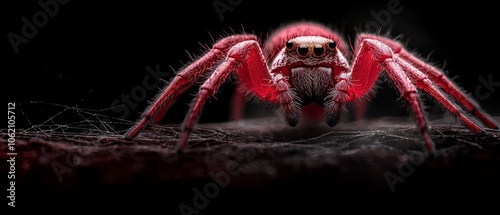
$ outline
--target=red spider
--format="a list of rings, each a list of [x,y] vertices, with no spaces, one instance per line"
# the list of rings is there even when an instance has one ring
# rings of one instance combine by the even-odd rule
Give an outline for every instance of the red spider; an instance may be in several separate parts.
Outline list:
[[[459,103],[486,126],[495,129],[499,129],[492,119],[486,114],[439,70],[406,51],[401,44],[385,37],[368,34],[361,34],[357,37],[354,50],[354,57],[350,65],[348,60],[349,54],[347,44],[333,31],[317,23],[302,22],[289,25],[280,29],[272,35],[262,49],[255,35],[244,34],[229,36],[220,40],[214,44],[211,50],[178,73],[145,112],[139,122],[124,135],[128,139],[134,139],[159,112],[163,112],[175,100],[216,64],[216,68],[202,85],[184,121],[183,128],[176,150],[180,153],[185,147],[191,131],[199,116],[205,102],[216,93],[223,82],[234,72],[239,78],[240,83],[247,89],[248,93],[266,102],[278,105],[289,125],[294,126],[298,123],[302,110],[316,117],[322,114],[329,126],[334,126],[338,121],[345,104],[359,99],[368,94],[383,70],[393,82],[403,98],[407,100],[415,115],[417,124],[424,140],[427,150],[432,153],[435,149],[434,143],[430,138],[426,119],[423,113],[417,89],[424,91],[435,99],[472,131],[479,134],[483,132],[483,128],[470,119],[454,101]],[[322,106],[322,109],[313,108]]]

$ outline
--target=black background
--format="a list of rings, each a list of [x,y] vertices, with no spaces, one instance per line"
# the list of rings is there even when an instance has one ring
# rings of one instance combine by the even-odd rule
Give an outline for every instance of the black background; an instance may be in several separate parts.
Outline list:
[[[316,21],[331,26],[340,31],[348,38],[355,38],[356,32],[354,27],[364,30],[366,23],[376,20],[371,13],[387,10],[389,1],[372,2],[352,1],[318,1],[312,0],[295,2],[287,1],[272,3],[243,0],[238,5],[230,6],[233,10],[223,13],[224,20],[220,20],[212,1],[199,2],[183,1],[169,3],[165,1],[127,2],[114,3],[108,2],[71,1],[65,5],[61,5],[57,14],[48,21],[28,43],[19,45],[19,53],[15,54],[6,34],[11,32],[21,35],[22,17],[32,18],[35,13],[42,10],[36,1],[10,1],[3,8],[4,20],[2,49],[4,53],[2,75],[2,100],[16,102],[21,105],[28,101],[41,101],[93,109],[107,109],[122,94],[130,94],[133,88],[142,85],[142,79],[147,73],[144,67],[160,65],[160,70],[169,74],[167,80],[174,75],[173,71],[191,61],[186,51],[197,56],[204,50],[198,43],[212,45],[211,34],[216,39],[233,29],[237,32],[254,32],[265,40],[265,35],[282,24],[300,20]],[[389,30],[392,37],[401,35],[404,42],[409,41],[408,48],[424,56],[432,52],[431,61],[440,67],[446,61],[446,69],[455,80],[475,98],[474,91],[480,85],[479,76],[487,78],[491,73],[493,80],[500,80],[497,70],[498,54],[493,51],[500,49],[493,30],[499,26],[495,6],[482,3],[439,5],[430,1],[399,0],[403,12],[391,15],[391,26],[383,26],[381,32]],[[407,108],[396,102],[399,95],[385,84],[380,84],[382,88],[369,106],[368,112],[370,116],[399,115],[407,113]],[[229,83],[206,107],[200,121],[225,121],[229,115],[229,100],[233,86]],[[187,95],[170,110],[168,120],[175,122],[182,121],[187,105],[194,97]],[[500,97],[500,92],[494,92],[487,98],[479,101],[486,111],[493,114],[500,113],[495,107]],[[147,99],[138,103],[138,107],[125,117],[134,121],[158,91],[148,91]],[[108,112],[112,117],[123,117],[122,113]],[[188,94],[196,93],[194,88]],[[229,5],[225,0],[219,1]]]
[[[111,103],[124,94],[130,94],[134,87],[141,86],[143,77],[147,75],[146,66],[156,67],[159,63],[161,71],[168,72],[170,79],[176,70],[191,61],[186,51],[198,56],[204,49],[197,43],[212,44],[212,37],[219,38],[232,30],[254,32],[265,40],[265,35],[282,24],[299,20],[317,21],[340,30],[347,37],[356,38],[355,26],[364,30],[365,24],[376,20],[371,13],[387,10],[387,0],[378,3],[357,1],[288,1],[276,2],[243,0],[230,11],[223,14],[224,19],[220,20],[211,0],[201,3],[193,1],[183,1],[172,3],[165,1],[142,1],[138,3],[71,0],[67,5],[61,5],[57,14],[48,21],[28,43],[20,45],[19,54],[14,52],[7,36],[10,32],[21,35],[22,17],[32,18],[41,8],[36,1],[17,1],[11,0],[1,7],[3,19],[2,38],[1,103],[14,102],[18,103],[17,113],[23,109],[33,124],[44,122],[51,114],[49,110],[38,111],[28,104],[31,100],[97,110],[111,108]],[[486,111],[495,115],[499,114],[500,87],[495,87],[490,96],[482,100],[477,99],[474,92],[481,84],[478,78],[492,76],[493,80],[500,81],[497,64],[499,45],[494,32],[498,26],[498,12],[496,6],[477,1],[454,5],[439,5],[431,1],[399,0],[403,9],[401,13],[391,15],[390,35],[394,37],[401,35],[404,42],[409,40],[408,47],[424,56],[432,52],[431,61],[440,67],[446,62],[445,70],[484,107]],[[119,172],[117,176],[126,181],[130,164],[122,161],[113,163],[117,168],[101,165],[79,167],[71,176],[76,183],[81,182],[86,186],[70,186],[71,179],[62,184],[52,179],[37,180],[47,174],[54,177],[51,167],[37,160],[42,168],[19,180],[33,180],[28,186],[41,187],[42,192],[36,192],[43,203],[48,202],[50,207],[63,205],[61,199],[71,202],[75,199],[102,198],[95,203],[106,203],[110,194],[124,198],[132,195],[138,199],[144,197],[135,193],[120,195],[130,190],[117,186],[102,190],[100,186],[92,186],[93,175],[102,175],[93,168]],[[483,170],[496,170],[495,162],[482,161],[476,153],[457,162],[445,160],[455,171],[444,171],[436,176],[427,178],[426,170],[417,174],[412,181],[435,188],[453,178],[451,185],[464,183],[468,189],[482,188],[477,192],[488,190],[491,181],[484,183],[479,181],[487,176]],[[368,116],[407,115],[407,107],[398,101],[398,93],[386,84],[382,84],[368,109]],[[205,122],[227,120],[230,111],[229,107],[232,85],[228,84],[206,107],[200,121]],[[348,163],[338,170],[334,166],[333,176],[339,172],[352,177],[335,177],[336,180],[348,180],[346,191],[357,183],[349,181],[357,172],[368,181],[375,178],[364,174],[377,171],[362,171],[372,168],[377,159],[360,159],[356,157],[346,156]],[[297,186],[293,180],[281,186],[288,198],[292,198],[290,187],[313,191],[321,189],[331,196],[345,197],[327,188],[345,185],[330,181],[328,177],[319,182],[310,180],[318,178],[312,170],[312,176],[307,174],[302,178],[307,182]],[[192,185],[177,188],[186,198],[171,195],[170,190],[162,189],[176,184],[163,185],[164,181],[159,180],[150,184],[154,193],[161,192],[162,197],[175,199],[174,204],[190,200]],[[183,119],[189,103],[197,89],[192,89],[170,111],[166,121],[179,122]],[[130,161],[134,163],[144,158],[146,166],[163,173],[169,173],[165,169],[164,155],[150,157],[145,153]],[[148,91],[147,98],[125,117],[129,120],[134,121],[158,91]],[[484,195],[461,195],[462,190],[458,189],[451,195],[464,201],[484,199]],[[437,190],[428,197],[442,205],[442,195],[446,190]],[[382,155],[378,157],[382,164],[396,164],[396,154],[391,161]],[[25,196],[32,198],[32,190],[26,189],[31,194],[20,193],[18,201],[23,204]],[[139,175],[150,180],[151,169],[145,168]],[[17,128],[28,126],[20,116],[16,122]],[[408,187],[423,194],[430,189],[419,190],[422,186]],[[22,145],[36,151],[39,143]],[[121,113],[106,111],[106,115],[121,117]],[[440,113],[439,108],[432,106],[429,112]],[[494,159],[495,155],[485,151],[487,158]],[[432,171],[442,170],[432,165],[428,168]],[[59,193],[69,193],[69,197],[54,195]],[[420,205],[418,201],[408,201],[407,204]],[[221,206],[225,203],[221,196],[218,200]],[[384,26],[381,32],[386,32],[389,26]],[[272,153],[269,157],[283,158]],[[84,196],[74,190],[83,190]],[[478,174],[477,179],[466,182]],[[399,202],[405,202],[406,198],[400,198]],[[59,109],[56,105],[47,108]],[[259,193],[257,197],[267,197]],[[75,119],[67,118],[68,123]],[[263,199],[272,199],[272,195]],[[470,162],[477,158],[478,162]]]

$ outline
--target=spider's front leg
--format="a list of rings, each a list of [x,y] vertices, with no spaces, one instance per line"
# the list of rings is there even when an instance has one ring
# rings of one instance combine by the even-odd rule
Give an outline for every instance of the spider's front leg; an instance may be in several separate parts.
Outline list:
[[[447,94],[453,98],[465,108],[469,112],[476,116],[483,124],[492,129],[498,129],[499,127],[493,119],[487,114],[471,99],[454,84],[446,75],[436,68],[426,63],[420,59],[416,57],[407,51],[398,43],[390,39],[368,34],[363,34],[358,41],[358,43],[362,41],[362,39],[372,39],[380,41],[391,48],[402,59],[398,61],[400,62],[404,61],[408,63],[413,67],[418,70],[418,73],[423,73],[430,82],[435,84]]]
[[[353,61],[351,70],[340,74],[337,79],[338,80],[333,94],[331,103],[326,106],[326,118],[328,123],[337,122],[339,117],[339,112],[345,105],[345,103],[353,101],[363,96],[370,91],[383,68],[385,68],[388,75],[393,81],[403,97],[408,101],[414,112],[419,127],[425,141],[427,150],[431,152],[434,151],[434,144],[430,137],[426,121],[418,97],[417,90],[398,65],[393,63],[393,52],[389,47],[375,40],[363,40],[355,49],[357,54]]]
[[[358,40],[355,50],[356,55],[351,70],[340,74],[333,94],[331,103],[326,107],[326,112],[327,122],[336,122],[339,116],[338,113],[345,103],[352,101],[363,96],[370,90],[377,79],[381,71],[385,70],[388,75],[395,84],[403,98],[407,100],[414,113],[419,128],[423,136],[428,151],[432,152],[436,149],[430,137],[428,129],[427,122],[423,113],[418,94],[417,88],[423,90],[439,102],[462,122],[466,126],[471,130],[477,133],[482,133],[483,129],[474,122],[470,120],[456,104],[448,99],[442,91],[429,79],[429,75],[419,69],[421,65],[411,61],[407,56],[400,57],[398,53],[407,53],[399,46],[395,47],[394,44],[387,44],[383,42],[388,39],[372,35],[369,36],[361,35]],[[484,120],[480,116],[476,115],[479,119]]]
[[[300,116],[300,108],[298,104],[294,102],[289,86],[285,77],[281,74],[273,75],[270,73],[260,47],[256,41],[244,41],[237,44],[230,49],[225,60],[218,66],[214,72],[202,85],[185,119],[182,129],[183,129],[178,143],[176,146],[176,151],[181,154],[185,147],[194,126],[206,101],[213,96],[222,84],[233,71],[236,71],[240,80],[250,92],[259,98],[265,101],[280,105],[283,109],[288,123],[293,126],[296,125]]]
[[[162,115],[175,100],[180,95],[192,86],[202,74],[211,68],[218,61],[222,60],[227,54],[230,48],[243,41],[256,41],[256,37],[253,35],[235,35],[222,39],[213,45],[213,48],[204,55],[185,68],[175,76],[167,87],[159,94],[155,100],[142,115],[140,120],[125,134],[125,139],[134,139],[149,123],[153,119],[158,122],[157,114]]]

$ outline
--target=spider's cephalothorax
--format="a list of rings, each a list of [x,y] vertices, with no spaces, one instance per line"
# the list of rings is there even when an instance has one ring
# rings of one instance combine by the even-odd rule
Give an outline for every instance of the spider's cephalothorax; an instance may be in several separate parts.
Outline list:
[[[183,125],[183,130],[176,148],[179,153],[184,149],[190,134],[205,102],[214,94],[231,73],[235,72],[240,82],[250,94],[263,101],[277,105],[282,111],[288,124],[292,126],[296,125],[300,118],[301,110],[309,106],[322,106],[324,110],[314,112],[313,115],[323,114],[328,125],[333,126],[337,123],[344,105],[363,97],[370,91],[382,71],[390,78],[414,112],[418,127],[422,134],[428,152],[434,151],[434,145],[429,135],[427,122],[423,113],[418,94],[419,90],[428,94],[439,102],[473,132],[482,133],[484,129],[469,118],[469,114],[475,116],[485,127],[498,129],[496,123],[459,89],[439,70],[406,51],[401,44],[385,37],[368,34],[358,34],[355,44],[352,61],[349,55],[346,43],[333,31],[317,23],[301,22],[286,26],[276,31],[261,48],[256,36],[246,34],[229,36],[220,40],[213,45],[212,49],[177,74],[146,111],[140,121],[125,134],[126,139],[134,139],[152,119],[158,119],[177,97],[183,93],[214,66],[218,65],[201,86]],[[242,108],[240,99],[233,108]]]
[[[335,94],[335,85],[338,81],[335,77],[349,70],[348,63],[345,57],[337,48],[338,38],[333,37],[329,38],[318,36],[299,36],[289,39],[285,44],[285,48],[282,48],[270,63],[270,71],[272,75],[281,75],[288,77],[289,91],[296,96],[293,102],[302,107],[309,105],[312,103],[323,106],[328,106],[332,103],[327,100]],[[296,111],[293,115],[288,114],[287,121],[289,125],[294,126],[298,121],[300,112]],[[327,115],[326,121],[331,125],[335,125],[335,119],[327,116],[334,116],[332,115]]]

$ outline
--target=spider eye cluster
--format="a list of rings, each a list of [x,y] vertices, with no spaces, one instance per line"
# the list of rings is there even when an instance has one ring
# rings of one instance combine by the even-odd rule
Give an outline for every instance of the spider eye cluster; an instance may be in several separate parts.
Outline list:
[[[326,51],[324,47],[323,46],[318,44],[319,45],[315,45],[313,49],[313,55],[316,56],[321,56],[326,53],[324,52]]]
[[[335,49],[337,44],[336,43],[334,40],[332,40],[328,42],[328,47],[331,49]]]
[[[286,47],[288,49],[292,49],[294,45],[293,41],[289,40],[288,42],[287,40]]]
[[[285,43],[286,50],[290,52],[294,52],[300,56],[305,57],[309,55],[313,55],[315,57],[321,57],[325,55],[327,51],[331,51],[335,49],[337,44],[334,40],[331,40],[326,43],[320,44],[308,44],[310,45],[302,44],[298,44],[295,42],[291,40],[290,40]]]
[[[304,45],[300,45],[297,49],[297,53],[301,56],[307,56],[309,54],[309,50],[308,46]]]

